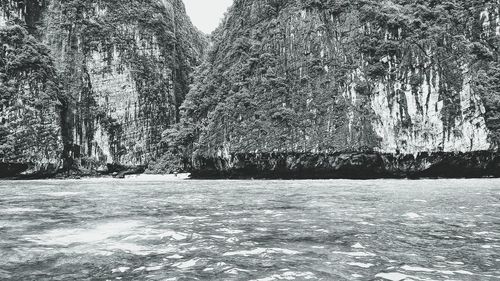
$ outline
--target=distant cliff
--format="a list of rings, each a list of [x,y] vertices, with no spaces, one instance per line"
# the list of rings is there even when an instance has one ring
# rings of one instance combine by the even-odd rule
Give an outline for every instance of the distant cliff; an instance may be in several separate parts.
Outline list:
[[[207,59],[195,74],[195,82],[183,106],[183,121],[172,138],[196,155],[228,156],[234,153],[265,152],[321,152],[374,150],[379,152],[413,154],[421,152],[464,152],[497,149],[500,139],[500,1],[422,1],[282,0],[236,0],[222,24],[213,36],[213,45],[208,52]]]
[[[158,158],[163,152],[160,142],[163,131],[180,120],[179,109],[189,89],[191,72],[200,62],[208,40],[192,25],[186,14],[182,0],[117,1],[113,0],[98,1],[20,0],[0,0],[0,45],[2,49],[0,65],[0,84],[2,95],[0,111],[0,161],[34,163],[39,166],[49,163],[56,167],[73,168],[94,168],[103,167],[108,163],[118,163],[126,165],[143,165]]]

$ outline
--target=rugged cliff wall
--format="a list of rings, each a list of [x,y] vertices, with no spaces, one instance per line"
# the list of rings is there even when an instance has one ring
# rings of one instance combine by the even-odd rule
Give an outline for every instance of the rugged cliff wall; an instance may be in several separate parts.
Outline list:
[[[496,149],[499,143],[500,43],[500,1],[411,1],[389,0],[385,1],[319,0],[236,0],[223,23],[213,36],[213,45],[208,53],[207,60],[197,72],[195,83],[184,105],[183,121],[177,132],[171,133],[178,142],[203,154],[228,154],[234,152],[310,151],[317,152],[356,150],[376,150],[382,152],[416,153],[426,151],[464,152],[469,151]]]
[[[44,46],[56,73],[50,79],[57,79],[58,92],[57,107],[60,114],[52,113],[51,125],[58,124],[54,132],[58,137],[58,145],[65,147],[58,150],[67,168],[77,165],[90,168],[113,162],[128,165],[146,164],[162,154],[161,135],[166,128],[179,120],[179,107],[187,94],[190,81],[190,73],[200,60],[207,42],[205,37],[193,27],[186,14],[181,0],[119,1],[115,0],[97,1],[84,1],[34,0],[28,1],[2,0],[0,10],[2,31],[15,28],[25,29],[37,43]],[[11,110],[12,97],[2,112]],[[20,138],[24,142],[30,143],[26,138]]]
[[[56,71],[47,47],[40,43],[23,28],[19,26],[0,27],[0,162],[19,162],[36,163],[36,169],[52,164],[57,165],[62,157],[63,145],[61,137],[59,109],[59,100],[60,94]]]

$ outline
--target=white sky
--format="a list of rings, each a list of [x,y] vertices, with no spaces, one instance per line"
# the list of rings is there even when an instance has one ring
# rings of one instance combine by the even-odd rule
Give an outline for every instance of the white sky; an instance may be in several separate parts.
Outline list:
[[[183,0],[186,7],[187,12],[191,19],[194,25],[204,33],[209,34],[217,28],[222,19],[224,14],[234,1],[232,0]]]

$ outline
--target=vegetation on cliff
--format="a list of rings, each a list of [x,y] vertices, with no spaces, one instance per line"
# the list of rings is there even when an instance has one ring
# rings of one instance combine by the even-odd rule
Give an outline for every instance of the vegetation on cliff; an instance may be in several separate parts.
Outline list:
[[[46,34],[47,40],[56,54],[60,54],[64,59],[58,62],[63,76],[68,78],[63,83],[66,92],[72,93],[72,98],[67,106],[70,110],[65,118],[66,129],[64,134],[74,154],[96,159],[102,163],[110,162],[132,164],[145,164],[160,156],[163,150],[159,144],[162,132],[179,120],[179,108],[188,90],[192,68],[197,65],[205,45],[205,39],[191,24],[186,15],[181,1],[125,1],[109,0],[105,1],[55,1],[48,8],[48,30]],[[109,152],[95,133],[100,126],[108,134]]]
[[[145,164],[162,156],[163,148],[160,144],[162,132],[180,119],[179,109],[189,89],[191,70],[198,64],[207,43],[205,37],[190,23],[181,0],[119,1],[115,0],[95,1],[73,0],[69,1],[1,0],[0,5],[0,22],[7,21],[7,26],[0,27],[2,54],[2,93],[3,105],[1,114],[11,116],[2,123],[2,147],[11,155],[18,155],[20,161],[42,156],[39,152],[29,148],[38,144],[58,155],[50,158],[53,162],[63,158],[65,170],[77,167],[94,168],[101,167],[110,162],[132,165]],[[53,135],[37,138],[26,135],[30,132],[22,126],[31,128],[37,125]],[[24,63],[25,70],[13,68],[12,63]],[[28,108],[44,113],[34,118]],[[41,89],[26,91],[25,85],[35,86]],[[14,120],[10,112],[16,111],[21,118]],[[21,152],[34,154],[25,158]],[[56,143],[59,147],[50,146],[45,143]],[[38,107],[31,105],[31,101],[39,103]],[[16,108],[22,105],[26,108],[21,111]]]
[[[482,107],[479,103],[484,102],[492,147],[498,147],[499,94],[498,87],[499,39],[497,23],[499,4],[494,1],[460,1],[394,0],[388,1],[352,0],[310,0],[262,1],[236,0],[221,26],[212,36],[213,44],[204,62],[195,73],[195,81],[182,107],[183,117],[176,131],[167,132],[164,139],[165,143],[174,143],[179,155],[185,155],[187,151],[209,155],[239,152],[308,151],[318,152],[380,149],[381,135],[376,133],[373,126],[381,122],[374,112],[374,97],[381,92],[390,105],[383,110],[393,112],[397,115],[391,137],[397,138],[401,135],[419,135],[425,140],[431,136],[418,125],[429,121],[410,117],[410,110],[415,110],[418,116],[429,116],[433,110],[439,112],[438,120],[442,126],[437,137],[444,142],[463,133],[459,126],[465,121],[480,127],[480,119],[476,116]],[[396,148],[406,149],[406,140],[401,140]],[[430,100],[432,92],[436,92],[437,100]],[[436,144],[432,149],[438,151],[443,148]],[[481,100],[475,100],[476,92]]]
[[[0,147],[0,162],[48,163],[52,161],[58,161],[62,153],[62,145],[60,137],[59,119],[58,112],[60,105],[61,94],[58,77],[53,61],[46,46],[40,43],[21,26],[15,25],[0,29]]]
[[[497,0],[448,1],[418,0],[236,0],[221,25],[211,36],[212,43],[206,52],[208,40],[193,27],[186,14],[181,0],[104,0],[96,1],[74,0],[0,0],[0,23],[7,21],[7,26],[0,28],[0,122],[0,161],[57,162],[62,158],[66,170],[74,167],[97,168],[111,162],[126,165],[148,165],[151,172],[171,172],[189,168],[193,156],[203,155],[228,157],[235,153],[330,153],[342,151],[384,151],[408,153],[424,151],[467,151],[498,148],[500,143],[500,4]]]

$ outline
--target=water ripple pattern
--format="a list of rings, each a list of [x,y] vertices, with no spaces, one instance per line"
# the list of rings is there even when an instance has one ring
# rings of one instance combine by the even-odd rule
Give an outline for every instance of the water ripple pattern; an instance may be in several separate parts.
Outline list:
[[[182,181],[156,180],[0,181],[0,280],[254,280],[264,281],[295,280],[500,280],[500,181],[492,179],[474,180],[433,180],[411,181],[388,180],[368,181]]]

